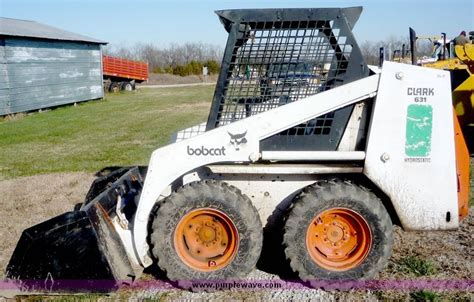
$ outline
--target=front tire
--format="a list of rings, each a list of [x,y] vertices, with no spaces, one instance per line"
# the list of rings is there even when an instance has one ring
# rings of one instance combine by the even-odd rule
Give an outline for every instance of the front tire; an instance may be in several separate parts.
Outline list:
[[[286,221],[284,239],[285,247],[285,253],[293,270],[298,273],[301,279],[310,282],[314,287],[318,287],[316,280],[344,280],[367,279],[374,277],[376,273],[385,267],[391,254],[393,242],[392,223],[388,214],[380,199],[366,188],[347,181],[333,180],[316,182],[297,197]]]
[[[247,196],[243,195],[238,189],[223,182],[209,181],[203,181],[185,185],[158,204],[151,226],[150,243],[153,256],[158,260],[158,266],[165,271],[170,280],[177,281],[180,286],[187,288],[191,287],[190,280],[220,280],[241,278],[247,275],[255,266],[261,252],[263,235],[262,228],[258,213]]]

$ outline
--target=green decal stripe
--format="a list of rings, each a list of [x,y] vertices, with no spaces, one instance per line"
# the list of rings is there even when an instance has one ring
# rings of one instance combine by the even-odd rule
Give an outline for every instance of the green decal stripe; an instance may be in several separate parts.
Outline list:
[[[432,128],[432,112],[433,110],[431,105],[412,104],[407,107],[406,133],[405,150],[405,154],[410,157],[426,157],[430,155],[431,150]]]

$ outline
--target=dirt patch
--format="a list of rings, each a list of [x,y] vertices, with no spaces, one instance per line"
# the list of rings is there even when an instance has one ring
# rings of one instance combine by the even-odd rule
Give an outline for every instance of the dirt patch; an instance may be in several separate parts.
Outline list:
[[[211,82],[216,83],[218,75],[210,75],[206,77],[203,76],[193,75],[183,77],[175,75],[169,74],[160,74],[150,73],[148,81],[142,84],[143,86],[150,85],[162,85],[183,84],[187,84],[200,83]]]
[[[462,280],[471,281],[474,275],[474,207],[470,207],[469,216],[464,219],[457,230],[453,231],[418,232],[405,232],[399,227],[395,227],[393,253],[388,265],[379,275],[378,279],[393,280]],[[439,294],[440,298],[451,300],[452,299],[470,299],[474,298],[471,294],[464,292],[446,292]],[[388,299],[393,299],[410,298],[409,293],[393,292],[378,293],[379,298]]]
[[[2,200],[0,210],[0,248],[0,279],[4,278],[4,271],[14,249],[23,230],[50,218],[68,211],[72,210],[75,204],[83,200],[94,178],[92,173],[59,173],[26,177],[0,181],[0,195]]]

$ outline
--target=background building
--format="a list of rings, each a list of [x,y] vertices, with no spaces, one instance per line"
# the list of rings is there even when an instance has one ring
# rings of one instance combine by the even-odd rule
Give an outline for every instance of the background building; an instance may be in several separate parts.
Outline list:
[[[4,18],[0,18],[0,115],[22,112],[95,99],[103,98],[102,62],[101,45],[106,44],[105,42],[32,21]]]

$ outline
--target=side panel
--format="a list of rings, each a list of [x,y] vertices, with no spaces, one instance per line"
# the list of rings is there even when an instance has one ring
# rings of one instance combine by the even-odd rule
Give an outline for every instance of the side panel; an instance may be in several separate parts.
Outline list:
[[[458,211],[456,166],[453,113],[450,88],[450,74],[445,71],[389,62],[385,62],[383,68],[369,134],[364,173],[390,197],[403,227],[409,230],[419,230],[452,229],[458,227]]]
[[[7,93],[10,106],[0,112],[0,115],[39,109],[99,98],[103,97],[101,66],[100,45],[74,42],[33,40],[9,38],[5,40],[5,62],[7,78],[0,78],[0,91],[8,83]]]

